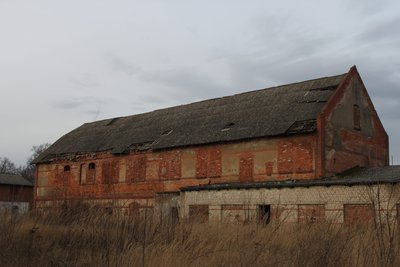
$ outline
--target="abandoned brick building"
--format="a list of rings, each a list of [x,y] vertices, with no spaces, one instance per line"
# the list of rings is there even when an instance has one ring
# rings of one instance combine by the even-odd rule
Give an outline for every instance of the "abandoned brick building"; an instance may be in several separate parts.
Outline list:
[[[86,123],[62,137],[34,161],[37,167],[35,190],[35,206],[39,208],[56,207],[66,203],[81,202],[113,208],[128,214],[135,214],[142,210],[160,211],[173,216],[186,217],[196,216],[200,219],[225,219],[246,220],[258,217],[279,218],[285,217],[298,221],[330,218],[334,215],[342,222],[347,218],[370,217],[371,203],[361,199],[358,189],[384,184],[396,187],[400,172],[397,167],[388,166],[388,137],[356,68],[352,67],[346,74],[316,79],[163,109],[147,113]],[[368,175],[370,169],[385,176],[379,177]],[[351,175],[342,172],[352,169]]]

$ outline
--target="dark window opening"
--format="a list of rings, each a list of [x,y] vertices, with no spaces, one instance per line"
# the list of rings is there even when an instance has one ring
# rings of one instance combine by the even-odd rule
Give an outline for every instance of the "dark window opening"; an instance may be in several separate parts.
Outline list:
[[[258,222],[264,224],[268,224],[270,222],[271,214],[271,206],[269,205],[258,205]]]
[[[353,105],[353,125],[355,130],[361,130],[361,120],[360,109],[358,105]]]
[[[171,217],[172,223],[177,223],[179,220],[179,214],[178,207],[171,207]]]
[[[89,163],[88,168],[90,170],[94,170],[96,167],[95,163]]]
[[[87,170],[85,170],[85,184],[93,184],[95,183],[96,175],[96,167],[95,163],[89,163],[87,168],[89,169]],[[82,177],[83,173],[83,171],[81,174]]]
[[[64,167],[64,172],[69,172],[70,171],[70,167],[71,166],[67,165],[65,166]]]
[[[113,208],[111,207],[105,207],[105,213],[108,215],[112,215],[113,213]]]
[[[19,207],[15,205],[13,207],[12,205],[11,213],[14,214],[18,214],[19,210]]]

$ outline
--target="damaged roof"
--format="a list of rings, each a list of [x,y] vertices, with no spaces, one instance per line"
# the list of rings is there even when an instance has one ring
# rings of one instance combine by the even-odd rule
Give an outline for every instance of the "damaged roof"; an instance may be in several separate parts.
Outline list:
[[[0,173],[0,185],[15,185],[24,186],[28,186],[32,187],[34,185],[31,182],[19,175],[13,174],[8,174]]]
[[[168,149],[177,147],[206,144],[272,136],[306,133],[316,131],[316,118],[320,111],[338,86],[346,74],[338,75],[264,89],[163,109],[141,114],[86,123],[62,137],[37,158],[32,163],[46,162],[61,156],[106,151],[116,154],[126,153],[130,151],[151,149],[155,150]]]
[[[300,187],[323,186],[344,186],[363,185],[386,184],[396,184],[400,183],[400,165],[394,166],[372,167],[356,167],[332,177],[314,180],[292,180],[276,181],[260,182],[238,183],[226,183],[206,185],[190,186],[181,188],[181,191],[195,191],[212,190],[245,189],[274,188],[291,188]]]

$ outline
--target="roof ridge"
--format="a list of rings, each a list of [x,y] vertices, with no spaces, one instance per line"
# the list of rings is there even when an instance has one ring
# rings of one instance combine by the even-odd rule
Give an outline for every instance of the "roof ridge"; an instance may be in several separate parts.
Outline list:
[[[231,96],[241,95],[246,94],[252,93],[265,90],[278,89],[282,88],[283,87],[293,86],[294,85],[304,83],[321,80],[326,79],[334,78],[345,75],[348,73],[344,73],[342,74],[334,75],[311,79],[298,82],[294,82],[281,85],[274,86],[265,88],[258,89],[250,91],[248,91],[232,95]]]

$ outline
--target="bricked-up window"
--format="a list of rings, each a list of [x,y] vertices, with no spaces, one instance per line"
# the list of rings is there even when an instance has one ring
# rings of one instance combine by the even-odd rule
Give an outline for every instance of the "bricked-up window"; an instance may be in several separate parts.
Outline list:
[[[278,156],[278,173],[282,174],[295,173],[307,173],[313,171],[313,148],[312,143],[308,141],[298,142],[300,141],[293,142],[289,142],[284,139],[281,141],[279,141]]]
[[[373,204],[345,204],[344,207],[344,219],[345,223],[350,224],[363,224],[368,223],[373,221],[375,212],[374,213],[374,208]]]
[[[86,171],[85,164],[81,164],[80,167],[80,175],[79,180],[80,184],[85,184],[86,182]]]
[[[106,161],[102,163],[102,179],[104,184],[108,184],[117,183],[119,182],[119,171],[117,161],[111,160],[113,161]]]
[[[86,171],[85,184],[93,184],[95,183],[96,173],[96,164],[92,162],[88,164],[88,167]]]
[[[209,206],[207,205],[189,205],[189,218],[192,222],[196,222],[203,223],[208,221],[209,219]]]
[[[145,181],[146,173],[146,165],[147,159],[146,155],[134,155],[127,163],[126,176],[126,180],[130,182],[141,182]]]
[[[179,151],[173,151],[169,152],[165,152],[161,154],[160,155],[159,172],[159,176],[160,180],[167,180],[180,179],[181,177],[181,152]]]
[[[244,155],[240,157],[239,162],[239,180],[243,182],[246,182],[253,181],[253,156],[251,155]]]
[[[130,216],[134,217],[139,215],[141,205],[137,202],[133,202],[129,204],[129,216]]]
[[[305,204],[301,205],[298,205],[298,222],[303,223],[314,223],[325,222],[325,206],[322,204]]]
[[[360,130],[361,128],[361,120],[360,109],[358,105],[353,105],[353,126],[355,130]]]
[[[271,176],[273,172],[273,164],[275,163],[271,162],[266,162],[265,164],[266,174],[269,176]]]
[[[70,171],[65,171],[65,167],[59,168],[57,165],[57,174],[56,172],[57,178],[57,185],[62,186],[68,186],[70,181]]]
[[[221,162],[221,150],[219,149],[200,149],[196,151],[196,177],[199,178],[204,178],[209,177],[211,178],[220,177],[222,173]]]
[[[233,204],[229,205],[221,205],[221,216],[224,221],[237,222],[244,222],[249,220],[249,208],[243,205],[237,204]]]
[[[134,203],[129,204],[129,216],[136,218],[138,218],[143,219],[152,217],[154,213],[154,208],[151,206],[145,205],[141,205],[141,204],[137,202],[132,202]]]
[[[220,177],[222,173],[222,171],[221,164],[222,166],[221,159],[221,150],[219,149],[214,149],[209,152],[208,171],[208,177]]]

